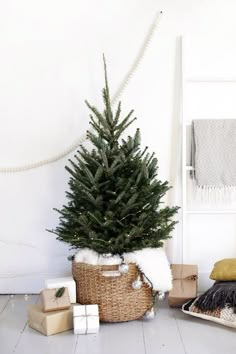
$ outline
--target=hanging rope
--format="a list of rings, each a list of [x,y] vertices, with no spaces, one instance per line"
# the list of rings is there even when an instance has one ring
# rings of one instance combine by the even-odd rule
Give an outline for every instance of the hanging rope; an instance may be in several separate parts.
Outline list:
[[[111,100],[112,106],[116,103],[124,91],[129,82],[136,71],[142,60],[145,54],[153,36],[158,24],[159,24],[162,12],[158,12],[152,24],[134,61],[131,67],[128,71],[120,85]],[[0,172],[2,173],[19,172],[37,168],[48,164],[53,163],[63,158],[68,155],[79,147],[83,143],[86,141],[86,133],[82,136],[73,143],[73,144],[63,151],[49,158],[41,160],[36,162],[18,166],[12,166],[0,167]]]

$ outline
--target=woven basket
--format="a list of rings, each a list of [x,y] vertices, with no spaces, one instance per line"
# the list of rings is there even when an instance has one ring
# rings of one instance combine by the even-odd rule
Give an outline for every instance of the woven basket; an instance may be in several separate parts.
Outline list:
[[[118,270],[118,265],[112,265],[96,266],[83,263],[77,263],[73,260],[72,265],[72,270],[73,276],[76,282],[77,294],[77,302],[81,304],[98,304],[99,308],[99,315],[100,321],[107,322],[120,322],[129,321],[141,318],[152,305],[152,290],[144,281],[141,289],[135,291],[132,287],[132,282],[138,277],[138,270],[135,264],[129,264],[129,269],[128,273],[117,276],[104,276],[104,272],[113,271],[113,272]]]

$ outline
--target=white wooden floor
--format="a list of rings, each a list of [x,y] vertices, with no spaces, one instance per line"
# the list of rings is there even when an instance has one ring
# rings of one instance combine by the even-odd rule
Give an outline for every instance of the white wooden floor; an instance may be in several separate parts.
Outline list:
[[[100,331],[97,335],[74,335],[72,331],[68,331],[63,333],[47,337],[28,327],[27,322],[27,308],[29,304],[37,302],[38,296],[34,295],[26,297],[23,295],[16,295],[13,297],[1,295],[0,298],[0,354],[8,354],[12,353],[21,354],[162,354],[235,354],[236,350],[236,334],[235,330],[202,320],[190,317],[184,314],[178,309],[170,309],[165,301],[159,303],[159,307],[155,319],[151,321],[133,321],[125,323],[111,324],[101,324]]]

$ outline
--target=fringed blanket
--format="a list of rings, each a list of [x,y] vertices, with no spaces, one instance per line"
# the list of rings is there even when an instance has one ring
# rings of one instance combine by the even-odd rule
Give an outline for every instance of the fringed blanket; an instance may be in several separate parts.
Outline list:
[[[198,298],[194,304],[194,306],[198,309],[202,311],[213,311],[217,309],[222,309],[228,306],[232,307],[234,309],[234,313],[236,313],[236,283],[235,281],[231,282],[227,281],[228,282],[217,282],[208,290],[205,293],[198,297]]]
[[[195,170],[194,174],[196,181],[198,187],[206,192],[206,194],[217,193],[222,199],[222,194],[236,190],[236,119],[220,119],[218,120],[204,119],[193,121],[192,158],[192,164]]]
[[[236,281],[232,282],[226,281],[228,282],[217,282],[208,290],[203,294],[196,298],[187,302],[187,303],[183,305],[182,309],[184,313],[222,324],[231,327],[236,328]]]

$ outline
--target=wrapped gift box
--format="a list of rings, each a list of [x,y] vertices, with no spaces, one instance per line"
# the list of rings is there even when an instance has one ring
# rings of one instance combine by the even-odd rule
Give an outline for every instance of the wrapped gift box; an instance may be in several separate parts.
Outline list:
[[[47,336],[65,331],[69,330],[73,328],[73,311],[72,307],[66,310],[62,310],[50,312],[43,312],[40,305],[30,305],[28,312],[28,326],[42,333]]]
[[[168,300],[170,307],[181,307],[184,303],[193,298],[197,297],[197,286],[198,270],[197,265],[176,264],[172,264],[171,267],[173,279],[173,285],[172,289],[169,293]]]
[[[73,278],[71,277],[65,277],[63,278],[47,279],[45,282],[45,287],[49,289],[59,288],[63,287],[67,287],[68,289],[70,300],[71,303],[76,303],[76,284]]]
[[[64,309],[68,309],[71,305],[69,296],[68,289],[67,287],[61,287],[63,288],[49,289],[45,289],[41,292],[40,296],[41,296],[42,307],[44,312],[59,310]]]
[[[82,334],[97,333],[99,330],[99,318],[98,305],[74,305],[73,308],[73,313],[74,333],[77,334]]]

